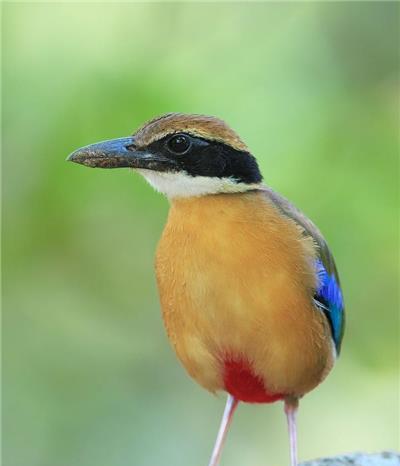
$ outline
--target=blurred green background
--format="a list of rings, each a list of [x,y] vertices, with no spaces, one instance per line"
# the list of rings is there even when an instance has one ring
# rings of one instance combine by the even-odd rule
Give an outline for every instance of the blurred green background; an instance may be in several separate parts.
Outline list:
[[[207,463],[224,405],[224,396],[213,397],[189,379],[176,360],[163,330],[153,272],[153,254],[167,215],[168,202],[154,191],[137,175],[125,170],[101,171],[65,163],[66,155],[80,146],[100,140],[129,135],[142,121],[171,110],[219,115],[238,131],[258,158],[267,183],[291,199],[319,225],[331,245],[340,270],[348,312],[347,327],[341,360],[325,383],[302,401],[299,419],[300,459],[305,459],[351,451],[393,449],[399,447],[398,326],[398,57],[398,3],[289,3],[7,4],[3,4],[3,162],[4,466],[199,466]],[[222,466],[287,465],[288,443],[281,403],[267,406],[242,405],[238,411],[223,455]]]

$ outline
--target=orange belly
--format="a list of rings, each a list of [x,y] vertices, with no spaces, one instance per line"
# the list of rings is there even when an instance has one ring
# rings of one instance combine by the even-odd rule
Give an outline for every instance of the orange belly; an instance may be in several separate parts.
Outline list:
[[[156,262],[157,279],[163,316],[168,335],[178,357],[188,372],[197,382],[210,391],[225,390],[243,401],[254,402],[270,402],[292,395],[300,396],[318,385],[333,365],[332,345],[328,324],[323,314],[315,309],[312,300],[312,291],[316,285],[314,265],[315,251],[312,240],[305,238],[293,222],[282,217],[262,195],[255,193],[239,195],[219,195],[173,201],[167,224],[158,248]]]

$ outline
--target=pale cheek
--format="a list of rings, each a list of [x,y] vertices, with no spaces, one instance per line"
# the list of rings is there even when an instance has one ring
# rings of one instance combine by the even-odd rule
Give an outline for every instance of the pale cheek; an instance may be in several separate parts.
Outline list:
[[[154,189],[166,195],[168,198],[200,196],[210,194],[244,192],[259,187],[259,184],[250,184],[238,183],[231,179],[227,178],[208,177],[198,176],[194,177],[183,173],[163,173],[145,169],[137,169],[136,171],[144,177]]]
[[[183,173],[162,173],[144,169],[138,170],[139,174],[140,172],[153,188],[169,197],[177,197],[198,195],[205,194],[212,192],[215,192],[215,186],[212,186],[212,179],[210,178],[210,182],[208,183],[198,177],[192,177]]]
[[[150,170],[142,169],[137,169],[134,171],[136,171],[143,176],[148,183],[156,190],[162,192],[164,192],[163,188],[165,183],[166,182],[162,179],[162,175],[157,173]]]

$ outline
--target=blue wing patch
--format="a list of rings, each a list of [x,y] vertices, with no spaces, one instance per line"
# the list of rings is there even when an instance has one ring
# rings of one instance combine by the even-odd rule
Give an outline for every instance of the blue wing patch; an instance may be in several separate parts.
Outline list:
[[[339,354],[341,341],[343,332],[344,316],[344,302],[340,286],[334,274],[329,274],[319,258],[316,262],[316,267],[318,279],[318,287],[314,298],[316,303],[326,316],[329,322],[337,353]]]

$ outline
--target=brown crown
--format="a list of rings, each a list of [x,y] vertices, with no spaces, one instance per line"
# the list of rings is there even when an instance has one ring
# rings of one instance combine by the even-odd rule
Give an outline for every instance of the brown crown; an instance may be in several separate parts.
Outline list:
[[[151,120],[139,128],[134,135],[137,147],[144,147],[168,135],[181,132],[214,141],[225,143],[237,150],[249,152],[250,151],[237,134],[223,121],[215,117],[193,114],[169,113]]]

